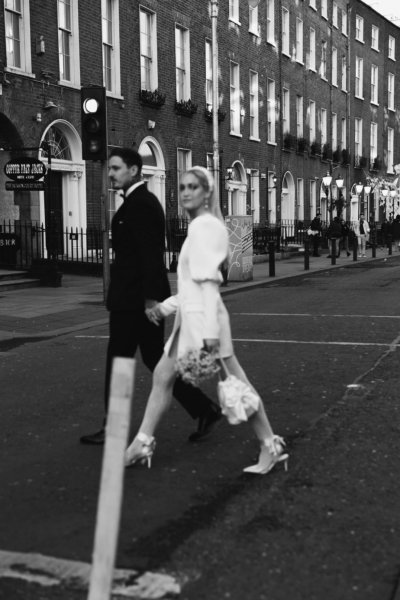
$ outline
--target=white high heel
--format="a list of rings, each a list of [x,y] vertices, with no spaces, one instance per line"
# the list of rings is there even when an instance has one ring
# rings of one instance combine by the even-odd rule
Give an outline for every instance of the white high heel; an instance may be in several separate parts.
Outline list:
[[[147,464],[147,468],[151,468],[151,463],[156,444],[155,438],[147,435],[141,432],[139,432],[125,452],[125,466],[128,467],[132,466],[136,463]]]
[[[258,463],[243,469],[243,472],[257,474],[266,474],[272,470],[277,463],[282,462],[284,463],[285,472],[287,471],[289,454],[284,451],[284,446],[286,445],[282,437],[275,435],[271,439],[262,441],[261,449]]]

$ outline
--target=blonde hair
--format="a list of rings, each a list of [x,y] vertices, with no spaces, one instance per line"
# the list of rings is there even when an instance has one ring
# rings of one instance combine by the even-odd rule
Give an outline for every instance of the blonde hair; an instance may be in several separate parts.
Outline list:
[[[184,174],[193,174],[199,181],[204,190],[210,193],[208,201],[208,209],[211,214],[216,217],[224,223],[224,219],[219,204],[219,200],[216,196],[215,190],[214,179],[210,171],[204,167],[200,166],[194,166],[186,170]]]

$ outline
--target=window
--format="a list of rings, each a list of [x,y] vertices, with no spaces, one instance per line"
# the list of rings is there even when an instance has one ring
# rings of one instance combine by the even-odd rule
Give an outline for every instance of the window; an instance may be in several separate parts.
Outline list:
[[[146,10],[140,9],[140,53],[141,75],[141,89],[154,91],[158,86],[157,59],[156,15]]]
[[[267,42],[272,43],[270,44],[275,44],[275,31],[274,22],[275,18],[274,14],[275,12],[275,8],[274,4],[275,0],[267,0],[267,7],[266,5],[267,11]]]
[[[118,0],[102,0],[102,32],[103,54],[103,82],[107,91],[116,94],[120,94],[120,69],[119,40],[119,7]]]
[[[213,89],[212,66],[212,44],[210,40],[206,40],[205,45],[205,56],[206,78],[206,106],[208,110],[212,110],[213,100]]]
[[[304,219],[304,181],[302,178],[298,178],[297,181],[297,204],[296,209],[297,207],[297,213],[296,217],[299,221]]]
[[[346,36],[347,36],[347,24],[348,20],[347,15],[347,10],[345,9],[341,11],[342,15],[342,34]]]
[[[387,159],[387,172],[393,173],[394,155],[394,131],[392,128],[388,128],[388,138]]]
[[[332,151],[336,151],[338,146],[337,133],[337,115],[336,113],[332,113],[332,124],[331,122],[332,130]]]
[[[328,13],[327,0],[321,0],[321,16],[326,19],[328,18]]]
[[[259,181],[259,174],[258,170],[251,170],[250,179],[251,206],[251,213],[253,217],[253,223],[260,223],[260,204]]]
[[[371,65],[371,103],[378,104],[378,67],[375,65]]]
[[[372,25],[371,36],[371,48],[377,51],[379,51],[379,28],[374,25]]]
[[[359,57],[356,57],[356,61],[355,84],[355,96],[359,98],[363,99],[363,59]]]
[[[390,73],[388,73],[388,109],[393,111],[395,110],[394,101],[394,74]]]
[[[327,79],[327,42],[322,40],[321,45],[321,63],[320,74],[323,79]]]
[[[324,146],[327,142],[327,110],[323,108],[321,108],[321,146]]]
[[[388,58],[395,60],[395,39],[393,36],[389,35],[388,40]]]
[[[296,22],[296,61],[300,63],[303,63],[303,21],[297,17]]]
[[[336,28],[338,28],[338,6],[336,2],[333,2],[332,9],[332,25]]]
[[[309,3],[310,7],[314,9],[315,11],[316,9],[316,0],[309,0]]]
[[[356,167],[359,163],[359,160],[362,155],[362,119],[356,117],[355,122],[355,161]]]
[[[176,68],[176,97],[177,101],[187,100],[190,99],[191,90],[190,87],[190,57],[189,34],[189,30],[176,25],[175,30],[175,46]]]
[[[316,187],[316,181],[314,180],[310,180],[310,215],[313,219],[317,211],[316,200],[317,200]]]
[[[31,73],[31,56],[30,49],[31,45],[30,36],[29,0],[5,0],[4,6],[5,10],[5,31],[6,53],[7,67],[11,70],[23,71],[27,73]]]
[[[333,85],[337,87],[338,83],[337,74],[338,74],[337,67],[337,57],[338,55],[336,47],[332,47],[332,71],[331,75],[332,81],[331,80],[332,84]]]
[[[372,167],[377,156],[377,123],[373,122],[371,122],[370,129],[370,163]]]
[[[271,143],[276,143],[276,109],[275,86],[275,81],[267,78],[267,141]]]
[[[290,94],[288,88],[283,88],[282,91],[282,129],[283,133],[290,133]]]
[[[289,12],[286,8],[282,8],[282,53],[289,55]]]
[[[341,71],[341,87],[343,91],[347,91],[347,60],[345,55],[342,56]]]
[[[356,16],[356,26],[355,39],[361,42],[364,42],[364,20],[361,16],[357,15]]]
[[[345,117],[342,117],[341,122],[341,145],[342,149],[348,148],[347,147],[347,122]]]
[[[231,61],[230,66],[230,125],[231,133],[238,135],[240,135],[240,93],[239,70],[239,65]]]
[[[251,71],[249,73],[249,84],[250,106],[250,138],[252,139],[259,140],[259,113],[258,90],[258,73]]]
[[[298,139],[303,137],[304,133],[303,128],[303,96],[297,94],[296,99],[296,134]]]
[[[316,138],[316,126],[315,128],[316,120],[316,111],[315,102],[311,100],[309,102],[309,139],[310,143],[311,143],[315,142]]]
[[[315,71],[316,69],[316,39],[315,30],[312,28],[310,28],[310,59],[309,69]]]
[[[177,150],[177,189],[179,190],[180,181],[183,174],[185,172],[192,166],[192,154],[191,150],[179,148]],[[178,214],[183,215],[184,211],[179,202],[178,207]],[[178,193],[176,197],[179,197]]]
[[[229,0],[229,18],[237,23],[239,23],[239,0]]]
[[[257,7],[253,7],[249,6],[249,31],[255,35],[259,35],[258,14],[258,5]]]

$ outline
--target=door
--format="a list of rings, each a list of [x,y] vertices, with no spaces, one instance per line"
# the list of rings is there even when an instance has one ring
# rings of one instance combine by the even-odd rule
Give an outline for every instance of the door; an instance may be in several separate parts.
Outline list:
[[[49,168],[47,176],[47,184],[45,192],[45,207],[46,229],[46,247],[50,258],[54,258],[64,253],[63,234],[63,209],[62,186],[62,173],[50,170]]]

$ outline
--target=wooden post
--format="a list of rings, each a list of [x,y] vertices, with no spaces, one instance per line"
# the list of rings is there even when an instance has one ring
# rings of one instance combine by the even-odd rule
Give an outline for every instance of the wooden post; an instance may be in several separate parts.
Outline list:
[[[125,466],[124,457],[127,445],[130,422],[130,414],[135,368],[135,359],[116,357],[113,362],[110,392],[110,401],[106,429],[106,435],[103,459],[95,532],[93,558],[89,590],[88,600],[110,600],[116,552],[119,530],[122,501],[124,473]]]

